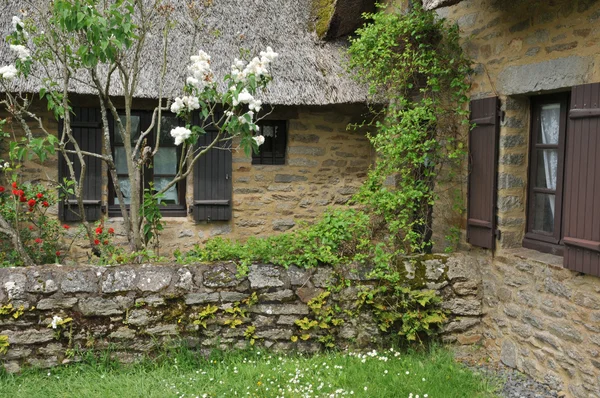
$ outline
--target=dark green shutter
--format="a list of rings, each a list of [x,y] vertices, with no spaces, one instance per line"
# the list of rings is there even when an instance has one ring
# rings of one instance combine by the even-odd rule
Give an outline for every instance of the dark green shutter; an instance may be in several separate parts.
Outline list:
[[[227,141],[219,144],[220,149],[213,148],[198,159],[194,166],[194,193],[193,216],[195,221],[219,221],[230,220],[232,217],[232,162],[231,141]],[[199,137],[198,144],[199,147],[204,147],[209,145],[219,133],[215,130],[212,130]]]
[[[83,108],[75,107],[71,116],[71,127],[73,136],[83,151],[94,153],[102,153],[102,127],[100,110],[96,108]],[[101,209],[102,181],[102,162],[98,157],[84,156],[86,167],[86,171],[83,188],[83,196],[85,216],[87,221],[95,221],[100,219],[102,215]],[[76,198],[74,196],[60,202],[59,207],[59,217],[65,221],[80,221],[79,209]],[[59,177],[62,184],[62,179],[71,177],[67,164],[63,156],[59,153]],[[77,177],[81,174],[81,165],[76,154],[69,154],[68,159],[73,165]],[[63,122],[59,124],[59,135],[62,131]],[[71,143],[66,149],[75,149]]]

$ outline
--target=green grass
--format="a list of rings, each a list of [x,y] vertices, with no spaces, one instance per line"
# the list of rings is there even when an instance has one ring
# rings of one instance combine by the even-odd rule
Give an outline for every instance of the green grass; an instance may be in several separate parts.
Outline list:
[[[426,352],[405,354],[390,350],[360,354],[331,353],[308,357],[270,353],[257,350],[227,353],[216,353],[206,359],[191,351],[182,349],[163,354],[161,358],[128,366],[105,360],[89,359],[82,363],[49,370],[27,370],[18,375],[0,374],[0,397],[26,398],[45,397],[128,397],[286,397],[354,397],[399,398],[412,396],[435,398],[470,397],[495,397],[493,383],[455,363],[448,352],[438,347]]]

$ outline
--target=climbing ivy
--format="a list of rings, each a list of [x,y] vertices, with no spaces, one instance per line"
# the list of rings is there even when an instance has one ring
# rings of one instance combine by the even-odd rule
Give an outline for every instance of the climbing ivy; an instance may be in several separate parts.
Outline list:
[[[370,172],[366,182],[353,200],[365,206],[365,211],[378,218],[380,234],[386,238],[383,250],[397,254],[429,252],[432,246],[432,206],[438,197],[436,187],[446,190],[457,188],[456,180],[465,157],[464,130],[460,125],[468,123],[466,105],[469,86],[467,79],[470,68],[459,44],[458,28],[437,17],[433,12],[423,10],[418,1],[407,11],[382,9],[378,12],[365,14],[365,18],[370,21],[357,31],[349,49],[351,68],[359,82],[368,86],[370,96],[376,103],[385,105],[372,120],[362,123],[376,127],[376,133],[368,136],[378,155],[377,164]],[[452,206],[461,213],[463,206],[459,203]],[[460,203],[461,194],[453,195]]]

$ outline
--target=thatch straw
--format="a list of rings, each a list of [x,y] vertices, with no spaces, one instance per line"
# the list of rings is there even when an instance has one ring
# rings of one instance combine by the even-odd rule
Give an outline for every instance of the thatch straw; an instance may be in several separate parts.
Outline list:
[[[239,56],[239,48],[247,49],[252,56],[269,46],[281,55],[273,65],[274,80],[263,96],[263,100],[268,103],[286,105],[317,105],[366,102],[366,90],[353,81],[344,68],[346,41],[325,42],[317,39],[315,33],[310,31],[310,2],[306,0],[214,0],[214,5],[208,8],[203,19],[204,31],[194,40],[193,25],[186,14],[184,1],[172,1],[176,9],[175,18],[179,23],[175,31],[171,33],[169,47],[169,67],[164,92],[171,96],[179,95],[185,79],[186,67],[189,63],[189,56],[201,49],[212,55],[212,67],[219,82],[230,70],[230,66],[234,58]],[[157,98],[157,79],[160,73],[162,41],[160,34],[160,22],[157,17],[156,31],[147,42],[141,81],[135,96],[139,98]],[[6,35],[11,31],[11,16],[17,15],[20,9],[48,7],[48,0],[0,0],[0,30]],[[16,82],[15,91],[37,92],[41,82],[34,77],[24,81]],[[6,45],[0,45],[0,64],[7,64],[15,58]],[[73,84],[72,91],[83,95],[93,92],[82,82]],[[114,80],[112,95],[123,94],[119,82]],[[79,78],[85,80],[90,78],[82,74]]]

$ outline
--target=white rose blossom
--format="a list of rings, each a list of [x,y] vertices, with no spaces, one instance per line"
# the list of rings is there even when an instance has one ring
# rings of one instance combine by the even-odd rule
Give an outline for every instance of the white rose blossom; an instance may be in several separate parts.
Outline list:
[[[11,43],[10,48],[11,50],[16,53],[17,57],[22,61],[26,61],[30,59],[31,57],[31,53],[29,49],[22,45],[12,45]]]
[[[243,124],[252,123],[252,121],[254,116],[254,112],[252,111],[248,111],[247,113],[243,115],[238,117],[239,122]],[[245,117],[245,115],[249,115],[250,117],[250,121],[249,123]]]
[[[243,103],[249,104],[250,102],[255,101],[254,97],[249,93],[247,89],[243,89],[238,95],[237,98],[233,98],[233,106],[237,106],[238,104]]]
[[[14,65],[9,65],[0,67],[0,75],[3,79],[10,80],[14,79],[17,76],[18,72]]]
[[[265,143],[265,137],[261,135],[259,135],[254,137],[253,138],[253,139],[256,143],[259,146]]]
[[[175,145],[177,146],[181,144],[192,135],[192,131],[184,127],[177,127],[173,129],[172,129],[170,133],[170,134],[175,140]]]
[[[192,111],[200,108],[200,106],[198,98],[193,96],[185,96],[181,98],[175,98],[173,103],[170,108],[172,112],[176,114],[184,110]]]
[[[249,108],[251,111],[260,112],[262,104],[262,102],[263,101],[254,99],[255,100],[250,101],[249,104]]]
[[[54,329],[56,329],[58,325],[59,322],[63,321],[63,318],[62,318],[58,316],[54,316],[51,323],[51,327]]]

